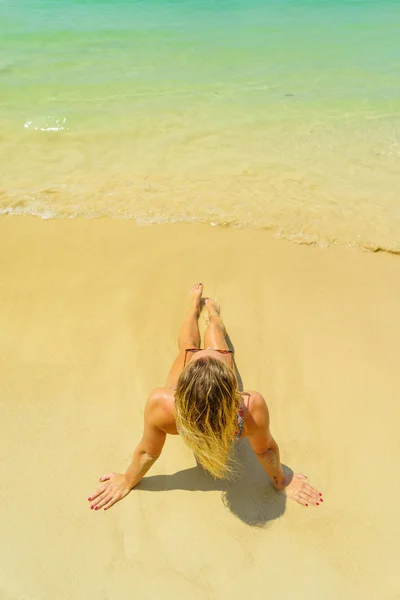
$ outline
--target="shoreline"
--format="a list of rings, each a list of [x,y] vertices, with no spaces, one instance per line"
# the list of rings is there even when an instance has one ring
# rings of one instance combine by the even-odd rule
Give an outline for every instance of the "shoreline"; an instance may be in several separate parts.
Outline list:
[[[41,212],[25,212],[18,208],[0,208],[0,220],[10,218],[38,219],[42,221],[59,221],[68,220],[97,221],[101,220],[120,221],[127,221],[133,223],[136,227],[179,226],[201,227],[221,229],[230,229],[234,231],[252,231],[263,232],[278,240],[283,240],[301,246],[308,246],[324,250],[328,248],[355,249],[367,252],[400,255],[399,242],[392,240],[391,244],[374,241],[348,240],[349,232],[345,233],[337,231],[336,234],[329,230],[321,231],[317,228],[310,234],[300,230],[295,232],[284,230],[283,226],[273,222],[268,225],[257,226],[242,222],[231,220],[220,222],[213,220],[206,222],[202,220],[194,221],[183,219],[179,221],[173,217],[169,220],[151,220],[148,216],[144,217],[131,216],[127,214],[122,217],[111,214],[104,214],[87,216],[70,212],[69,206],[64,214],[53,214],[43,207]],[[51,189],[46,191],[51,193]]]
[[[0,555],[4,568],[0,584],[10,597],[87,598],[91,595],[130,598],[133,584],[138,598],[157,597],[162,582],[165,598],[241,597],[245,592],[284,600],[299,593],[301,598],[390,599],[398,593],[396,541],[392,535],[400,523],[396,502],[399,484],[392,479],[400,459],[398,436],[400,374],[397,361],[400,332],[400,263],[394,255],[338,247],[320,248],[294,244],[260,230],[237,230],[197,225],[163,225],[140,227],[130,220],[39,219],[34,217],[10,216],[0,218],[0,347],[3,415],[0,445],[2,460],[4,539]],[[324,505],[311,511],[270,493],[267,482],[259,477],[244,443],[239,451],[244,467],[243,483],[217,484],[201,474],[179,437],[169,436],[165,451],[139,487],[107,514],[92,514],[85,501],[100,474],[124,469],[140,436],[145,399],[152,388],[163,384],[176,352],[176,337],[186,306],[188,290],[197,280],[205,283],[204,293],[219,301],[244,387],[262,392],[270,407],[272,432],[280,447],[283,463],[304,474],[324,492]],[[200,332],[206,323],[201,315]]]

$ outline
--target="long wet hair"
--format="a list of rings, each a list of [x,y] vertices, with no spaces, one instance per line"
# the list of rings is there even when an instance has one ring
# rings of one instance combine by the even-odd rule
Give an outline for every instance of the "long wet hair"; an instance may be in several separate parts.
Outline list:
[[[190,362],[180,375],[175,395],[175,417],[178,430],[186,444],[194,453],[197,459],[204,468],[216,478],[231,478],[234,474],[233,445],[238,426],[237,415],[240,406],[241,398],[237,385],[237,381],[233,371],[226,366],[222,361],[209,356],[205,356]]]

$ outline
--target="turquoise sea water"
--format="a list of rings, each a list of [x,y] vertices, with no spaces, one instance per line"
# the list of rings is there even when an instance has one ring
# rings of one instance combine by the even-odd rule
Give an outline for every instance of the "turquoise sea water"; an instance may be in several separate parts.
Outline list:
[[[400,252],[400,2],[391,0],[270,0],[186,0],[109,1],[105,0],[0,0],[0,212],[55,217],[99,217],[134,218],[140,223],[165,222],[202,222],[235,227],[270,228],[293,241],[325,245],[339,243]]]

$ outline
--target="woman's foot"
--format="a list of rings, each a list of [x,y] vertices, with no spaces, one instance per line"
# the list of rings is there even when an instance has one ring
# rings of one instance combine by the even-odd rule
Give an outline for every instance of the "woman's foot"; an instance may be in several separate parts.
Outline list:
[[[220,308],[216,301],[211,298],[207,298],[203,301],[208,311],[209,318],[211,318],[213,315],[220,316]]]
[[[203,289],[203,284],[201,283],[197,283],[191,288],[190,295],[190,300],[189,309],[190,311],[194,311],[197,315],[199,315],[201,308],[201,301]]]

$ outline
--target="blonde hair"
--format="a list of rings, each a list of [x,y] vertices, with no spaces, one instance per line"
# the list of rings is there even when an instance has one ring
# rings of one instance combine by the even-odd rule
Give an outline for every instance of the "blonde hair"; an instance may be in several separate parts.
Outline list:
[[[190,362],[180,375],[175,395],[175,416],[178,430],[187,445],[194,453],[201,465],[216,478],[231,478],[235,471],[232,456],[233,445],[238,426],[237,415],[240,406],[241,398],[234,373],[220,360],[209,356],[205,356]]]

